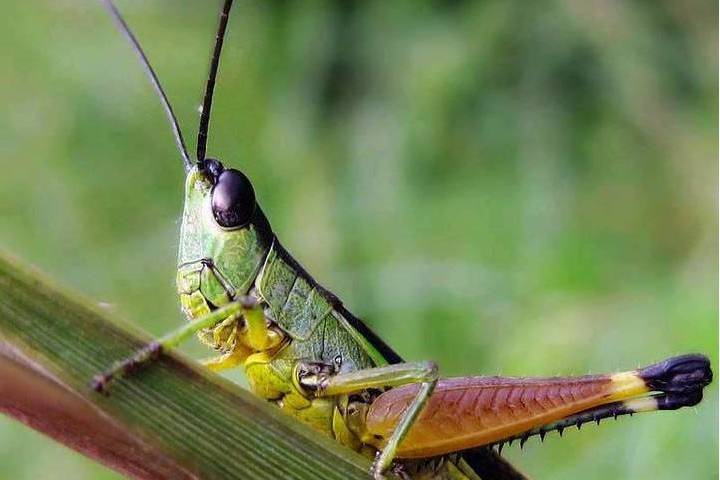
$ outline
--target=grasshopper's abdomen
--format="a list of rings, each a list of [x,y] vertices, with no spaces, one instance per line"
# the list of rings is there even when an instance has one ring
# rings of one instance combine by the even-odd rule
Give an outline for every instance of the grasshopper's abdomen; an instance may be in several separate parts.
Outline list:
[[[418,419],[400,446],[398,457],[415,458],[435,456],[497,442],[597,406],[639,395],[648,391],[644,381],[630,371],[624,374],[540,379],[489,377],[468,377],[441,380]],[[367,431],[375,438],[376,446],[380,447],[396,426],[402,414],[417,394],[417,384],[393,389],[379,396],[371,405],[366,418]]]

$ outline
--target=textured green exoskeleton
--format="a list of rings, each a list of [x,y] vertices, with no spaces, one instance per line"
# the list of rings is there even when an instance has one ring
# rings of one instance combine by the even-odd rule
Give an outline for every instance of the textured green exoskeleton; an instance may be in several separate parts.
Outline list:
[[[255,394],[277,403],[285,411],[353,448],[374,453],[362,431],[362,422],[353,422],[348,413],[356,411],[369,401],[372,389],[417,382],[434,383],[438,376],[433,363],[402,364],[400,358],[355,317],[346,310],[337,298],[318,284],[279,243],[259,205],[230,205],[237,211],[247,212],[247,220],[234,227],[223,227],[218,222],[217,204],[223,193],[217,188],[228,176],[239,180],[233,184],[251,190],[250,182],[238,171],[225,168],[216,160],[207,160],[205,168],[193,167],[188,174],[185,187],[185,203],[181,231],[177,284],[183,310],[190,321],[204,322],[208,315],[225,307],[225,314],[215,318],[212,326],[198,330],[200,340],[222,353],[204,363],[215,371],[242,365]],[[363,402],[351,402],[350,394],[364,396]]]
[[[129,38],[162,100],[173,128],[187,171],[178,263],[177,290],[187,323],[92,380],[95,390],[105,391],[114,377],[130,373],[195,334],[219,354],[203,363],[215,371],[238,367],[243,369],[255,394],[278,405],[282,410],[353,449],[376,458],[372,474],[378,479],[394,462],[395,472],[404,478],[470,480],[523,478],[489,446],[520,437],[522,443],[531,435],[545,436],[546,431],[641,411],[670,410],[696,404],[713,376],[707,358],[699,355],[680,356],[640,370],[611,375],[543,379],[472,377],[439,380],[435,362],[404,363],[400,357],[342,305],[338,298],[318,284],[280,244],[256,199],[251,183],[244,174],[205,156],[212,96],[231,0],[224,1],[201,114],[196,161],[191,161],[172,109],[137,41],[110,0],[103,0],[122,32]]]

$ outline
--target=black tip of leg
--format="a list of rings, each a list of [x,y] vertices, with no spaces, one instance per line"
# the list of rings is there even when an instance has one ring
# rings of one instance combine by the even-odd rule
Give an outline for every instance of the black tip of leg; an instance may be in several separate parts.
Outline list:
[[[703,399],[703,393],[701,389],[696,390],[684,393],[670,393],[656,397],[658,410],[675,410],[684,407],[688,407],[696,405]]]
[[[673,393],[688,394],[700,391],[712,381],[713,375],[708,357],[698,354],[691,354],[670,358],[640,370],[639,375],[646,383],[650,389],[667,393]]]

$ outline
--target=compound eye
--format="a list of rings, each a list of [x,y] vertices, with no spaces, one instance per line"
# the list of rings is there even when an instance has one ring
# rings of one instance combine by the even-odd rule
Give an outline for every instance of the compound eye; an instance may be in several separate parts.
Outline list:
[[[226,228],[238,228],[246,225],[250,222],[256,206],[254,190],[248,178],[240,172],[234,169],[226,169],[221,172],[212,190],[211,204],[214,217],[219,225]]]

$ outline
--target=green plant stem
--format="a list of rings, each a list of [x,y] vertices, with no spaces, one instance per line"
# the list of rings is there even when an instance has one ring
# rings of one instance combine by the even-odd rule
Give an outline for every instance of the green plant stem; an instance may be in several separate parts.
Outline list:
[[[145,479],[234,479],[368,479],[369,460],[318,434],[237,386],[205,371],[175,354],[165,354],[154,364],[135,375],[115,382],[108,397],[97,393],[88,387],[92,376],[135,351],[151,339],[135,333],[93,306],[53,285],[49,281],[8,256],[0,253],[0,410],[128,476]]]

